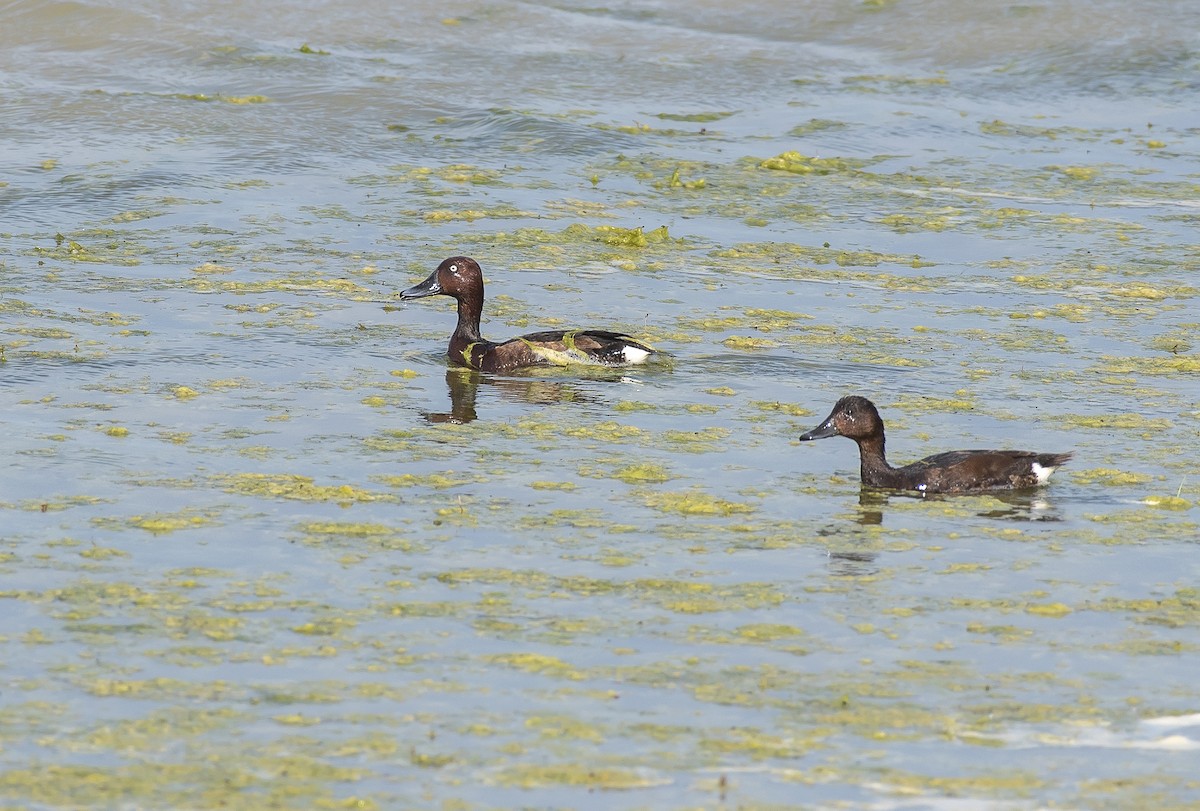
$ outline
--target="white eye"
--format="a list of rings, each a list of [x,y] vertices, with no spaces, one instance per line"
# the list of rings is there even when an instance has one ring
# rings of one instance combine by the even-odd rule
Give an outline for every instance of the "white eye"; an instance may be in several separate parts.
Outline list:
[[[457,274],[459,269],[458,265],[456,264],[452,264],[449,268],[450,272]]]

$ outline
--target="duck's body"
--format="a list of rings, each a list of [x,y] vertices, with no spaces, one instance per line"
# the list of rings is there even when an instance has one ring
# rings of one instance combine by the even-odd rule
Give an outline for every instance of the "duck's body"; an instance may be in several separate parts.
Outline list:
[[[529,367],[577,364],[620,366],[643,363],[655,352],[653,348],[627,335],[604,330],[557,330],[532,333],[498,343],[486,340],[480,335],[480,320],[484,298],[483,272],[474,260],[466,257],[453,257],[443,261],[425,281],[402,292],[402,300],[437,295],[449,295],[457,300],[458,321],[447,351],[448,358],[454,364],[488,372],[502,372]]]
[[[894,468],[886,461],[884,426],[875,405],[863,397],[851,396],[840,399],[828,417],[822,424],[800,436],[801,442],[840,435],[853,439],[859,446],[861,482],[868,486],[933,493],[957,493],[996,489],[1023,489],[1043,484],[1052,473],[1071,458],[1072,453],[1040,453],[1016,450],[964,450],[939,453],[902,467]]]

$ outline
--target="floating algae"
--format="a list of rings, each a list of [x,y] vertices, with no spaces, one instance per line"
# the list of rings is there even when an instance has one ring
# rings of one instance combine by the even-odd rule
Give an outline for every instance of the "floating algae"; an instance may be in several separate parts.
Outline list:
[[[1169,510],[1180,511],[1190,510],[1193,506],[1192,502],[1177,496],[1172,496],[1150,495],[1145,498],[1142,503],[1152,507]]]
[[[1107,373],[1122,374],[1138,374],[1162,376],[1174,376],[1193,375],[1200,371],[1200,355],[1180,355],[1169,357],[1103,357],[1098,367]]]
[[[546,655],[530,653],[514,653],[512,654],[499,654],[491,657],[491,661],[530,673],[568,680],[582,680],[586,675],[557,657]]]
[[[688,113],[657,113],[656,117],[666,120],[703,123],[721,120],[734,115],[737,111],[714,111],[712,112]]]
[[[327,544],[333,541],[369,541],[385,549],[397,549],[408,552],[413,550],[416,546],[413,542],[403,536],[401,530],[393,526],[383,524],[364,522],[311,521],[299,524],[297,530],[314,543]]]
[[[760,167],[764,169],[782,171],[797,174],[825,174],[849,172],[854,172],[870,163],[863,159],[809,157],[795,151],[787,151],[775,157],[766,159],[760,162]]]
[[[628,484],[643,484],[662,483],[670,480],[675,477],[662,465],[651,463],[638,463],[619,468],[608,474],[613,478],[620,480]]]
[[[575,786],[586,787],[590,790],[623,790],[652,787],[671,783],[669,779],[655,776],[645,771],[619,767],[606,767],[594,764],[584,765],[569,764],[551,765],[520,764],[506,767],[497,775],[497,780],[503,785],[513,786],[528,789],[551,786]]]
[[[1157,432],[1170,427],[1170,421],[1163,418],[1151,418],[1139,413],[1085,415],[1073,414],[1062,414],[1057,417],[1067,424],[1085,428],[1127,431]]]
[[[600,241],[608,245],[627,247],[643,248],[655,243],[664,243],[671,239],[666,226],[660,226],[647,233],[641,226],[632,229],[601,225],[595,227],[593,231]]]
[[[709,426],[709,427],[691,431],[669,430],[662,432],[661,438],[666,446],[674,450],[681,450],[692,453],[705,453],[719,450],[732,433],[730,429],[722,426]]]
[[[443,473],[414,474],[408,473],[398,475],[374,477],[381,483],[393,488],[425,487],[438,490],[458,487],[468,484],[484,482],[488,478],[478,474],[466,474],[450,470]]]
[[[415,215],[419,215],[426,221],[432,223],[441,223],[457,221],[471,222],[481,219],[521,219],[532,218],[536,216],[533,212],[523,211],[511,206],[500,205],[485,209],[478,209],[474,208],[455,210],[441,210],[413,211],[408,213]]]
[[[192,529],[206,527],[216,522],[212,516],[202,514],[198,514],[191,510],[185,510],[171,515],[165,513],[146,515],[137,515],[124,519],[94,519],[94,523],[100,526],[116,527],[125,525],[146,531],[155,534],[164,534],[186,529]]]
[[[1084,470],[1072,470],[1069,474],[1074,481],[1083,484],[1101,484],[1107,486],[1121,487],[1126,486],[1143,485],[1151,481],[1152,477],[1146,474],[1120,470],[1111,468],[1095,468]]]
[[[292,474],[270,474],[244,473],[214,477],[215,481],[228,492],[246,495],[309,501],[331,501],[339,503],[382,501],[395,501],[395,497],[389,494],[375,492],[347,485],[316,485],[311,477]]]
[[[768,349],[777,346],[776,342],[770,339],[747,336],[730,336],[722,341],[722,344],[732,349],[743,350],[753,350]]]
[[[678,492],[653,492],[645,494],[642,499],[647,506],[660,511],[688,516],[695,515],[720,515],[725,516],[741,513],[753,512],[755,508],[749,504],[730,501],[709,495],[697,489]]]

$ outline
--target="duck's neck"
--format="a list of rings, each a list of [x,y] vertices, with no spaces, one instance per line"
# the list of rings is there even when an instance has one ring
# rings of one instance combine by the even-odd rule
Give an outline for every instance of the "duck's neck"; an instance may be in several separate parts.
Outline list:
[[[882,434],[857,440],[860,454],[860,474],[862,483],[874,486],[880,486],[885,487],[892,486],[896,471],[888,464],[885,454],[885,438]]]
[[[452,344],[461,347],[481,341],[480,328],[480,322],[482,307],[482,299],[469,295],[457,297],[457,325],[452,338]]]

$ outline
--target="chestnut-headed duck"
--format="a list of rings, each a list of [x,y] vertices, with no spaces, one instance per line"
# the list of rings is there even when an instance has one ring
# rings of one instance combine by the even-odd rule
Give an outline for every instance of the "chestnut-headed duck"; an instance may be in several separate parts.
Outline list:
[[[483,274],[477,262],[469,257],[458,256],[445,259],[428,278],[400,294],[401,299],[413,299],[436,295],[446,295],[456,299],[458,319],[446,353],[452,363],[487,372],[503,372],[528,367],[580,364],[611,366],[623,366],[643,363],[656,352],[653,348],[625,334],[600,330],[555,330],[532,333],[497,343],[486,340],[480,335],[480,321],[484,298]]]
[[[875,405],[862,396],[846,396],[838,401],[829,415],[820,425],[798,437],[802,442],[841,435],[854,440],[859,446],[861,480],[864,485],[925,493],[958,493],[997,489],[1021,489],[1043,484],[1052,473],[1072,457],[1072,453],[1042,453],[1014,450],[965,450],[940,453],[895,469],[886,461],[884,424]]]

